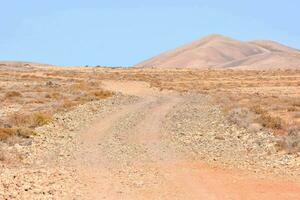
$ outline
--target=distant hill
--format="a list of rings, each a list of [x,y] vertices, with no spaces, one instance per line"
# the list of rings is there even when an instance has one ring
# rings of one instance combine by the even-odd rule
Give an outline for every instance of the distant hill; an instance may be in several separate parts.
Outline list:
[[[136,65],[136,67],[146,67],[169,68],[225,68],[258,69],[296,68],[300,70],[300,51],[272,41],[264,40],[245,42],[220,35],[211,35],[191,43],[175,49],[168,51]]]
[[[20,70],[27,70],[38,67],[50,67],[54,65],[44,64],[30,62],[14,61],[0,61],[0,70],[3,70],[8,69],[12,70],[12,69],[17,71]]]

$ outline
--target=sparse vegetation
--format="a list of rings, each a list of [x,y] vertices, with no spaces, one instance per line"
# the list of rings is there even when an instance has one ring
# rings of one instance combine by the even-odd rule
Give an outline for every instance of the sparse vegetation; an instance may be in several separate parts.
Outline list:
[[[152,71],[148,69],[136,71],[134,79],[128,72],[127,79],[134,80],[146,80],[151,83],[151,87],[157,87],[161,90],[176,90],[182,92],[191,91],[195,91],[210,95],[214,97],[216,102],[222,106],[224,111],[228,115],[229,120],[241,126],[255,130],[261,130],[260,125],[265,128],[270,129],[279,134],[287,134],[289,127],[300,123],[297,113],[299,110],[299,96],[300,90],[299,86],[300,80],[300,70],[294,70],[253,71],[233,70],[197,70],[191,69],[163,70],[157,69]]]
[[[0,71],[0,86],[1,90],[0,99],[2,100],[0,103],[0,119],[1,137],[3,141],[8,139],[10,136],[23,137],[26,135],[34,135],[34,128],[45,125],[52,121],[53,114],[57,112],[64,112],[80,104],[109,97],[113,95],[113,93],[102,89],[100,79],[87,80],[86,76],[83,78],[75,75],[73,70],[68,72],[68,75],[57,73],[57,71],[45,70],[44,72],[45,76],[41,75],[43,71],[42,69],[40,74],[36,74],[33,72],[28,73],[27,71],[16,73],[14,73],[14,79],[7,79],[11,75],[9,71]]]
[[[52,118],[52,116],[51,115],[47,113],[37,112],[38,113],[34,113],[32,117],[32,122],[33,120],[32,125],[33,127],[42,126],[47,124],[51,122]]]
[[[17,134],[17,129],[13,128],[0,128],[0,141],[4,141],[5,140],[9,137]]]
[[[25,72],[15,73],[15,80],[8,80],[9,72],[1,72],[0,77],[0,87],[3,95],[0,98],[5,101],[0,102],[2,108],[7,108],[7,115],[1,119],[0,127],[9,127],[13,128],[20,127],[30,127],[39,126],[49,122],[52,114],[68,110],[80,104],[112,96],[112,92],[101,89],[101,80],[105,79],[120,80],[146,81],[153,87],[163,90],[175,90],[181,92],[193,91],[211,95],[214,99],[214,103],[220,104],[230,121],[248,129],[252,131],[259,131],[263,128],[273,130],[275,134],[283,134],[288,135],[288,129],[300,123],[300,104],[299,100],[300,74],[299,70],[248,71],[238,70],[207,70],[185,69],[142,69],[134,68],[130,69],[118,68],[106,68],[99,67],[93,68],[42,70],[37,74]],[[48,113],[48,117],[35,113]],[[27,113],[34,113],[31,116]]]
[[[278,117],[274,117],[269,114],[265,113],[260,116],[261,121],[260,122],[264,127],[277,130],[282,128],[282,122],[280,118]]]
[[[20,97],[23,95],[19,92],[15,91],[8,91],[7,93],[6,91],[5,98],[7,98]]]
[[[102,90],[98,91],[93,91],[91,94],[96,97],[101,98],[106,98],[111,96],[114,94],[110,91]]]
[[[31,117],[29,115],[17,113],[14,113],[9,116],[7,121],[9,126],[18,127],[22,127],[27,125],[31,123]]]
[[[300,152],[300,126],[298,125],[299,126],[294,126],[289,128],[288,133],[287,135],[283,136],[281,136],[277,143],[279,148],[282,150],[286,151],[288,153],[295,153]]]

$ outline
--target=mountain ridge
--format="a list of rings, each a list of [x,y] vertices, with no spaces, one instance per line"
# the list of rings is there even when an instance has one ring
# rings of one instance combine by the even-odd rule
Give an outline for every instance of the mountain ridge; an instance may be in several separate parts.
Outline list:
[[[241,41],[225,36],[218,34],[213,34],[179,47],[165,52],[157,56],[155,56],[134,66],[136,67],[146,67],[169,68],[240,68],[238,67],[247,68],[246,65],[250,68],[259,68],[260,65],[262,69],[271,68],[300,68],[300,50],[269,40],[256,40],[247,42]]]

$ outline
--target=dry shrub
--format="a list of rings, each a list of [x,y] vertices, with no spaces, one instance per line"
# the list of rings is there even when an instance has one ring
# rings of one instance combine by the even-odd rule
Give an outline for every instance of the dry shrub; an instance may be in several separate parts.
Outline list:
[[[91,81],[93,82],[89,82],[89,85],[92,87],[100,87],[101,86],[101,82],[97,82]]]
[[[229,111],[228,116],[229,121],[234,123],[245,128],[246,128],[251,131],[254,132],[261,130],[262,128],[261,126],[272,129],[277,130],[278,130],[282,128],[282,120],[278,117],[273,117],[259,106],[255,106],[251,108],[251,110],[247,108],[240,108],[240,107],[232,109],[233,110]]]
[[[30,102],[37,104],[42,104],[46,103],[46,101],[42,99],[35,99]]]
[[[55,85],[52,81],[48,81],[44,84],[48,87],[53,87]]]
[[[37,134],[33,129],[27,128],[21,127],[23,128],[18,128],[17,131],[17,135],[22,137],[24,138],[28,138],[32,136],[37,135]]]
[[[89,90],[89,88],[90,88],[88,84],[84,82],[78,82],[80,83],[76,83],[72,85],[71,84],[71,89],[75,90],[84,91]]]
[[[4,141],[9,137],[13,135],[16,135],[17,133],[17,129],[13,128],[0,128],[0,141]]]
[[[22,146],[28,146],[32,144],[32,140],[28,138],[25,138],[21,136],[17,135],[13,135],[9,137],[5,140],[5,143],[9,145],[13,145],[18,144]]]
[[[272,129],[277,129],[277,130],[282,128],[282,122],[281,118],[277,117],[274,117],[269,114],[265,113],[260,116],[259,121],[264,127]]]
[[[264,126],[264,127],[272,129],[277,129],[277,130],[282,128],[282,120],[278,117],[274,117],[269,114],[266,110],[262,109],[259,105],[254,105],[256,106],[251,107],[251,109],[255,114],[259,115],[258,119],[256,121]]]
[[[5,140],[5,144],[6,143],[10,145],[18,144],[24,146],[28,146],[32,144],[32,139],[29,137],[36,135],[36,132],[34,130],[27,128],[18,128],[16,131],[16,133],[12,135]]]
[[[254,113],[259,114],[265,114],[266,111],[262,109],[260,105],[256,105],[252,107],[251,108],[251,109]]]
[[[102,90],[98,90],[100,91],[95,91],[91,93],[92,95],[98,98],[104,98],[111,97],[114,93],[110,91]]]
[[[239,108],[234,108],[230,111],[228,113],[228,117],[229,121],[243,127],[247,128],[252,121],[253,123],[254,116],[252,112],[247,108],[243,108],[237,107]]]
[[[12,114],[8,117],[8,121],[9,125],[14,126],[20,127],[26,125],[30,124],[31,122],[31,118],[28,114],[14,113]]]
[[[7,139],[13,136],[24,138],[29,138],[31,136],[36,135],[36,132],[34,130],[27,128],[0,128],[0,141],[7,141]]]
[[[59,105],[59,107],[57,109],[58,112],[60,112],[68,110],[79,104],[77,100],[74,100],[72,101],[68,99],[64,99],[61,105]]]
[[[297,111],[297,108],[295,106],[291,106],[287,108],[287,111],[292,112]]]
[[[7,98],[20,97],[23,95],[19,92],[15,91],[10,91],[6,92],[5,97]]]
[[[45,94],[45,98],[51,99],[52,98],[51,94]]]
[[[61,98],[61,94],[58,92],[54,92],[50,94],[50,97],[56,99],[57,99]]]
[[[284,150],[288,153],[295,153],[300,152],[300,126],[298,125],[296,126],[290,127],[288,131],[288,135],[284,136],[281,136],[277,142],[277,145],[280,150]]]
[[[50,114],[41,112],[36,112],[38,113],[34,113],[32,117],[32,126],[35,127],[42,126],[47,124],[51,122],[52,120],[52,116]]]

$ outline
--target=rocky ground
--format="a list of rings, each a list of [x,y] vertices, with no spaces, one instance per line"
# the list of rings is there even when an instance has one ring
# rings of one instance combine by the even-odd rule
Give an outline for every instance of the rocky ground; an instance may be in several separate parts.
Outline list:
[[[289,155],[282,151],[278,151],[276,146],[278,138],[274,136],[271,132],[264,130],[257,132],[253,132],[239,127],[229,122],[222,113],[220,108],[213,104],[209,96],[195,93],[185,94],[186,102],[175,107],[167,116],[165,125],[166,129],[170,130],[173,141],[180,144],[185,147],[188,147],[188,151],[193,151],[196,159],[200,158],[213,163],[216,162],[232,167],[250,170],[259,173],[271,173],[284,176],[300,176],[300,159],[299,154]]]
[[[5,199],[140,199],[296,199],[300,196],[299,171],[300,161],[298,155],[288,155],[275,149],[276,139],[271,133],[263,131],[254,134],[229,123],[221,112],[219,107],[213,104],[209,96],[201,94],[191,93],[161,92],[136,83],[126,82],[116,83],[107,87],[123,94],[118,93],[114,96],[104,100],[92,102],[82,105],[67,113],[56,114],[53,122],[36,130],[37,135],[31,138],[27,145],[17,145],[5,147],[6,153],[18,155],[20,163],[2,163],[0,183],[0,196]],[[240,170],[254,175],[246,175],[240,176]],[[233,172],[222,171],[223,167],[233,169]],[[289,176],[291,180],[287,179],[275,178],[281,176],[285,177]],[[208,169],[203,164],[214,167]],[[275,183],[272,188],[268,182]]]
[[[5,199],[9,200],[14,199],[72,199],[73,196],[77,197],[80,193],[74,185],[77,179],[76,170],[70,165],[73,158],[73,154],[76,148],[74,142],[74,138],[77,132],[85,128],[102,113],[108,113],[118,109],[119,106],[128,104],[136,101],[136,97],[124,96],[119,94],[111,98],[82,105],[71,111],[66,113],[55,114],[54,121],[47,125],[36,129],[37,135],[31,138],[31,145],[22,146],[18,144],[11,146],[2,145],[3,154],[8,157],[8,155],[16,155],[21,158],[17,164],[14,160],[13,163],[4,163],[0,171],[1,175],[0,182],[0,199]],[[16,159],[10,156],[9,159]]]

